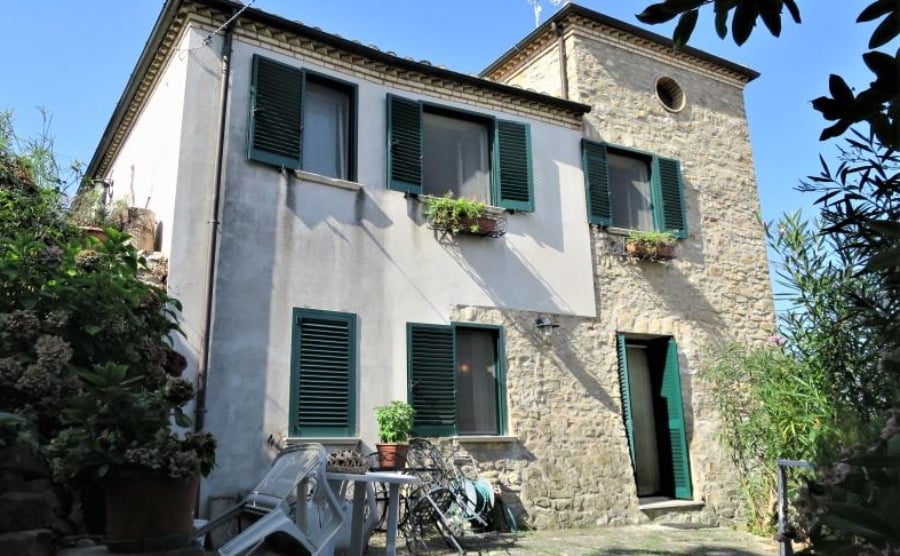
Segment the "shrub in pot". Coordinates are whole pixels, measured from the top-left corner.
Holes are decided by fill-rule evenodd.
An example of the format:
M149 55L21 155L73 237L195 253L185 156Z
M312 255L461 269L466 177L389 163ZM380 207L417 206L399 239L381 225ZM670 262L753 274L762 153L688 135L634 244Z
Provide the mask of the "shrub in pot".
M656 259L660 259L665 260L674 258L674 253L677 242L677 238L675 234L669 231L663 232L654 231L632 230L625 239L626 252L630 255L641 258Z
M425 205L424 215L431 229L454 234L466 234L486 236L496 235L502 235L500 217L492 211L484 201L462 197L455 197L451 192L441 197L428 196L422 197Z
M412 406L403 401L395 400L388 405L376 407L375 413L378 426L380 443L375 445L379 455L379 467L386 469L395 469L404 466L409 447L407 443L412 430L415 411Z

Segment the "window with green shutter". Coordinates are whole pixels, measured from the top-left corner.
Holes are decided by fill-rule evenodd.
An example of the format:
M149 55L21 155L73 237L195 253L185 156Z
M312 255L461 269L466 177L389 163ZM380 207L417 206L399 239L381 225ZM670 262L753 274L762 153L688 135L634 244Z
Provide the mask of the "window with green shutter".
M393 95L387 95L388 188L409 193L442 196L449 193L459 197L474 198L509 210L534 211L534 201L530 127L524 123L500 120L487 116L416 101Z
M248 159L275 166L314 173L329 177L347 180L356 180L356 85L285 64L254 54L252 65L248 154Z
M298 437L325 436L352 436L355 432L356 404L356 332L357 322L354 314L306 309L293 309L293 333L291 362L290 434Z
M586 140L582 140L583 160L589 222L597 225L639 230L673 231L679 237L686 238L687 226L684 200L683 181L678 161L643 152Z
M414 432L417 436L498 435L505 433L506 407L506 394L503 362L504 344L502 327L464 323L455 323L449 326L411 323L407 327L408 354L409 401L416 410Z
M676 341L670 337L644 338L631 338L619 333L617 340L618 362L623 419L638 497L663 496L680 499L692 500L691 476Z

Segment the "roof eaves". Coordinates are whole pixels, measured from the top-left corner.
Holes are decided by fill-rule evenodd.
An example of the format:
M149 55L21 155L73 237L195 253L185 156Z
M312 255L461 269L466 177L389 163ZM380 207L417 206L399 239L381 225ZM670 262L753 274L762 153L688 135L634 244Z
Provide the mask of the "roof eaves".
M568 3L540 26L483 70L479 75L485 77L493 73L504 65L514 56L539 37L550 30L554 24L558 24L570 16L581 16L666 47L675 51L674 43L671 39L573 3ZM692 47L686 46L677 51L689 55L740 75L749 82L759 77L759 73L747 67Z

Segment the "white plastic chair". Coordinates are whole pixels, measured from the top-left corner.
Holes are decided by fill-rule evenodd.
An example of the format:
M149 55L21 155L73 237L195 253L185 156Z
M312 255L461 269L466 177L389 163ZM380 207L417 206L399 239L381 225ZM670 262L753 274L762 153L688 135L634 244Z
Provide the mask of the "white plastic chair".
M343 507L335 497L326 479L326 451L320 444L303 444L290 447L280 453L263 479L243 501L213 520L196 532L195 536L200 537L219 525L243 512L261 514L261 518L221 547L218 552L222 556L241 556L249 554L273 534L281 533L290 537L300 544L313 556L333 554L335 537L342 529L344 518Z

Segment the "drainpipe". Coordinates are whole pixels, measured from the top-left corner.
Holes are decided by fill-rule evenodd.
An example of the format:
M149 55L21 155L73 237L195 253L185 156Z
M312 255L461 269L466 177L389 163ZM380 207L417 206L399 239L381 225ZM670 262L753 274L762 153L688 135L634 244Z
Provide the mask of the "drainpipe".
M559 54L560 75L561 87L561 98L569 100L567 69L567 55L562 24L558 22L553 22L551 25L552 30L556 32Z
M225 147L226 119L228 108L229 88L233 33L233 22L225 27L222 50L222 84L220 92L220 113L214 187L213 212L209 221L210 226L209 241L210 246L206 284L206 297L204 309L203 346L198 372L194 425L196 431L204 430L205 420L208 371L210 359L213 305L217 258L217 253L222 197L222 187L225 159Z

